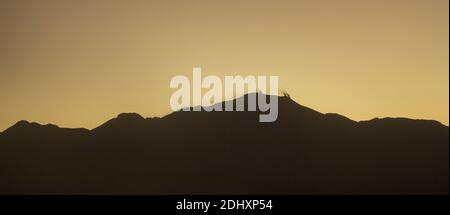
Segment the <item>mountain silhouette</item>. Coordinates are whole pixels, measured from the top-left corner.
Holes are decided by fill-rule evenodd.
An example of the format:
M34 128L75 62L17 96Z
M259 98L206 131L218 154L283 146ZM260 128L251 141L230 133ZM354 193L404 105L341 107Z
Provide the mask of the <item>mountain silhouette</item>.
M145 118L135 113L124 113L91 130L60 128L53 124L42 125L25 121L20 121L0 134L0 194L7 194L448 194L449 140L448 127L436 121L399 118L387 118L356 122L338 114L324 114L303 106L285 96L279 96L279 118L273 123L259 123L259 111L209 112L177 111L163 117ZM248 95L237 99L248 99Z

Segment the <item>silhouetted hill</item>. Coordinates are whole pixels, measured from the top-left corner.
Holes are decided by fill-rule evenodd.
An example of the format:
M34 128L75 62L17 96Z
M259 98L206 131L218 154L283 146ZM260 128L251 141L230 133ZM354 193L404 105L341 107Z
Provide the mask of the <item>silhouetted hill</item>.
M82 128L75 129L65 128L61 128L55 125L51 124L43 125L33 122L29 122L25 120L21 120L14 125L4 131L0 133L0 137L4 139L19 140L27 140L44 139L71 138L75 138L89 134L89 130Z
M272 123L258 123L259 112L195 112L177 111L161 118L145 118L135 113L121 114L92 130L60 128L54 125L43 125L21 121L0 134L0 193L5 194L313 194L328 194L332 193L351 194L448 194L448 127L436 121L399 118L388 118L357 122L337 114L324 114L303 106L287 97L279 97L279 113L277 121Z

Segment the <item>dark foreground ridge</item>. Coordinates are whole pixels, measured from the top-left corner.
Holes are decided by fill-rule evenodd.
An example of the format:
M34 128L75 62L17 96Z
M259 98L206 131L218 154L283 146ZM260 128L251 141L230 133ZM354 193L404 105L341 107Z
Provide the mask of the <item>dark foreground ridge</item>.
M60 128L53 124L43 125L21 121L0 134L0 194L448 194L449 129L437 121L399 118L388 118L357 122L337 114L323 114L298 104L287 97L279 97L279 113L277 121L272 123L258 123L259 112L175 112L161 118L146 118L134 113L121 114L92 130Z

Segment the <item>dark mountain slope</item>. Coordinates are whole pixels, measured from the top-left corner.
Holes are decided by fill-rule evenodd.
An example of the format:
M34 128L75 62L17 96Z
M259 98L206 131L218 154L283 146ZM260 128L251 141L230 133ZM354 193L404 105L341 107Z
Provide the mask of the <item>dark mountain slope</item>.
M90 131L82 129L64 129L49 125L42 125L20 122L0 134L0 193L27 194L236 194L308 194L312 193L407 194L448 194L448 127L435 121L388 118L357 122L336 114L323 114L298 104L287 97L279 97L279 113L277 121L272 123L258 123L259 112L175 112L161 118L144 118L137 114L123 114Z

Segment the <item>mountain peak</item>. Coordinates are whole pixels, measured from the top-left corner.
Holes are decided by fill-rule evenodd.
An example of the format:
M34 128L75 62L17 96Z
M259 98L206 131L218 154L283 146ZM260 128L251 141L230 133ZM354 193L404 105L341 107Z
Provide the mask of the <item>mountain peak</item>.
M30 121L25 120L21 120L17 122L17 123L12 126L12 127L16 126L20 126L18 127L22 126L26 126L32 123L28 122Z
M97 131L107 129L109 128L120 129L128 127L132 127L137 125L145 121L145 118L140 115L136 113L121 113L116 117L112 119L111 119L94 129L95 130Z
M142 116L137 113L121 113L115 118L118 119L138 119L136 120L145 119Z
M8 129L16 129L33 128L41 127L50 128L59 128L58 126L50 123L44 125L34 122L30 122L25 120L21 120L19 121Z
M26 135L37 132L54 131L59 130L57 129L61 128L56 125L52 124L47 124L43 125L35 122L31 122L25 120L21 120L1 133L5 135L9 134L16 135L14 134L22 135Z

